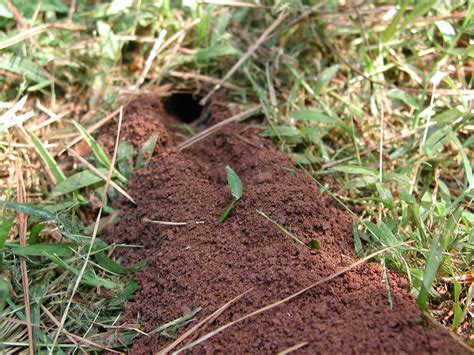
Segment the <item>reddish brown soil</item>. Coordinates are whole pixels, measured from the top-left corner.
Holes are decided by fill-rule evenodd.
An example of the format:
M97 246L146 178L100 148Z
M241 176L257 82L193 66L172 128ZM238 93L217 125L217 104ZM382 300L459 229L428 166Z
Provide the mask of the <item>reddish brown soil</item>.
M167 147L171 146L172 142L168 133L165 127L165 123L173 120L165 112L163 108L162 102L155 97L150 95L143 95L131 101L124 110L124 118L122 124L121 135L120 139L133 144L135 156L143 145L153 134L157 134L157 143L155 149L155 153L160 153ZM110 125L100 129L97 139L107 152L113 152L116 138L116 128L112 129L117 125Z
M202 307L193 325L244 291L254 288L197 335L203 335L219 326L293 293L355 261L352 234L352 219L326 195L321 193L310 179L294 168L289 158L275 149L271 142L260 138L256 129L244 124L232 124L181 153L175 152L155 157L146 170L136 173L129 183L129 191L137 203L136 207L124 206L122 219L108 232L108 239L115 242L143 245L141 249L123 249L121 253L126 263L147 259L149 265L137 275L142 288L126 306L126 318L129 323L139 323L146 332L181 317L197 307ZM193 348L192 353L276 353L302 342L308 343L298 353L463 353L461 349L445 330L424 319L410 295L406 279L392 271L388 275L393 304L391 309L381 267L371 262L321 285L282 305L231 327ZM225 222L219 222L218 217L228 203L230 195L224 168L229 164L243 180L244 196ZM155 335L136 338L131 353L148 353L163 348L172 339ZM321 252L312 251L297 244L257 213L258 208L304 241L316 238L321 245ZM146 104L142 115L140 105L136 104L124 119L138 120L142 117L158 117L160 104ZM187 226L170 226L142 223L144 217L160 221L188 222ZM227 110L214 107L211 114L214 121L231 116ZM176 349L189 343L189 338Z

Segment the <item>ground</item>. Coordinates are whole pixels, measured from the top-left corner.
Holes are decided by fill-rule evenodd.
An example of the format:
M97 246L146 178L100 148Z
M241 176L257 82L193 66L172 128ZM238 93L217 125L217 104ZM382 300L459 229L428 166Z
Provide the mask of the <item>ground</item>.
M111 352L167 346L176 350L195 341L194 350L289 351L311 352L322 350L385 352L462 352L472 346L474 221L472 212L473 180L472 42L474 2L464 1L393 2L212 0L175 2L142 0L105 2L44 0L40 3L0 0L0 266L0 347L6 351L57 352L104 350ZM200 323L206 316L249 289L214 320ZM282 304L260 308L288 297ZM290 297L316 283L309 291Z

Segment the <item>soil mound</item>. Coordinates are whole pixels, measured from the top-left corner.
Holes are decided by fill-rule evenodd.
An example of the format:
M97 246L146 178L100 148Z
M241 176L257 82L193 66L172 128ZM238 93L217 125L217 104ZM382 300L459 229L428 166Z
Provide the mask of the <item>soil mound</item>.
M146 169L135 174L129 185L129 191L138 206L124 206L121 220L109 230L108 239L115 242L143 245L140 249L123 249L121 253L126 263L146 259L149 265L137 275L142 288L127 305L126 318L130 323L139 323L149 332L198 308L202 308L191 325L204 318L244 291L252 289L203 330L177 347L181 348L193 339L246 314L295 292L355 261L352 238L352 219L328 197L320 192L309 178L295 168L289 158L275 149L272 143L259 137L257 129L245 124L231 124L184 151L157 156ZM445 330L425 320L411 298L405 278L394 272L387 272L393 306L389 304L387 288L379 265L371 262L319 286L282 305L232 326L191 349L191 353L275 353L300 344L299 353L463 353L462 349ZM230 200L225 171L225 165L230 165L243 181L244 195L224 223L219 222L218 218ZM155 352L171 342L171 338L155 335L139 337L130 352L137 354ZM256 211L261 211L305 242L316 238L322 248L318 253L296 243ZM211 106L211 120L230 117L231 113L220 106ZM144 222L143 218L172 222L187 222L186 225L163 225ZM151 115L154 105L145 105L143 116ZM132 118L140 116L139 104ZM184 326L178 330L178 335L188 328Z
M153 134L157 134L157 141L155 149L155 154L159 154L166 148L172 146L172 140L164 125L174 120L165 112L162 102L153 95L142 95L132 100L124 109L124 118L122 123L121 140L127 141L133 146L135 155L143 145ZM97 139L107 152L112 153L114 148L117 130L105 125L99 132Z

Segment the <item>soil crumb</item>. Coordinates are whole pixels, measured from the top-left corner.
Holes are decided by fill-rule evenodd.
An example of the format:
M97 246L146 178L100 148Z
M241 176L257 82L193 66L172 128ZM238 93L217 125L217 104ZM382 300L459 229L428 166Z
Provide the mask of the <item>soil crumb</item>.
M185 150L156 156L146 170L138 171L129 181L129 191L138 206L123 206L121 220L109 230L106 237L110 241L144 246L141 248L124 248L119 252L126 264L146 259L149 264L137 275L141 288L126 306L126 321L138 325L147 333L162 325L184 316L199 308L194 320L178 329L176 337L243 292L252 289L217 318L174 349L178 350L198 337L244 315L292 294L356 261L352 235L352 218L329 197L319 191L309 177L294 167L288 156L277 151L271 142L260 137L257 129L247 124L232 124ZM321 285L277 307L232 326L187 351L191 353L277 353L301 344L296 353L464 353L462 349L446 330L425 319L410 295L406 279L395 272L387 272L389 292L379 264L369 263ZM129 105L123 128L130 134L142 138L136 131L152 117L157 118L162 114L161 102L148 98ZM217 220L231 199L225 171L225 165L231 166L241 178L244 188L243 197L223 224ZM167 330L167 336L154 335L138 337L130 351L137 354L156 352L174 340L172 330ZM273 224L260 215L259 209L305 243L315 238L321 246L321 251L314 251L296 243ZM210 105L210 123L232 116L230 112L222 105ZM171 222L187 222L186 226L145 223L143 218ZM158 119L156 126L168 143L172 140L162 130Z

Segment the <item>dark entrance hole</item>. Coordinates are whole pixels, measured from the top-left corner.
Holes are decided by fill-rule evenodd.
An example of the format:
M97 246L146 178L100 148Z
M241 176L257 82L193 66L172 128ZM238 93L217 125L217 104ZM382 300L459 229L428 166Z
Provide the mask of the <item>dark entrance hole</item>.
M203 108L199 103L201 98L193 95L192 93L174 93L164 99L164 107L167 113L174 116L182 122L186 123L190 123L194 121L199 118L202 112Z

